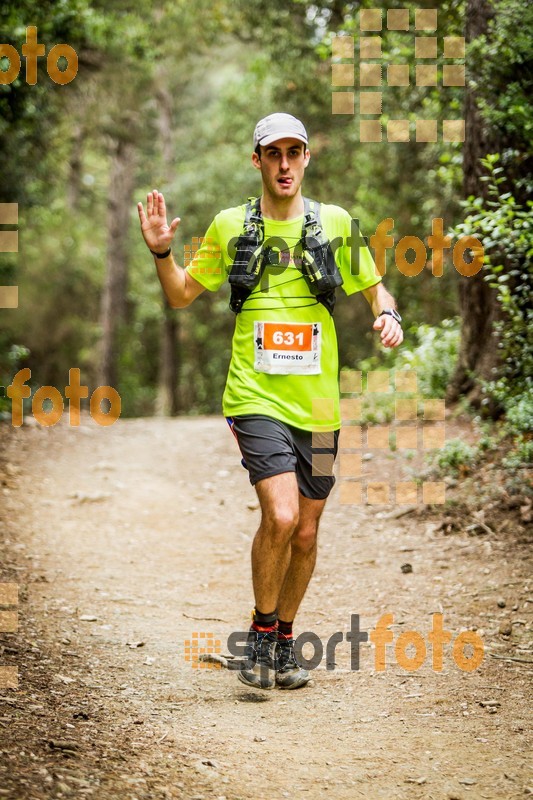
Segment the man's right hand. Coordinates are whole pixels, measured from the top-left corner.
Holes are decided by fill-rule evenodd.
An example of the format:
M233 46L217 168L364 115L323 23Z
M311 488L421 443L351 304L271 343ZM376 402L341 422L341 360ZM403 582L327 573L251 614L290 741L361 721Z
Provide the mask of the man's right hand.
M144 211L143 205L140 201L137 206L141 225L141 229L143 237L149 249L157 253L163 253L169 249L175 233L180 222L179 217L173 219L169 226L167 223L166 208L163 194L154 189L153 192L147 194L147 212Z

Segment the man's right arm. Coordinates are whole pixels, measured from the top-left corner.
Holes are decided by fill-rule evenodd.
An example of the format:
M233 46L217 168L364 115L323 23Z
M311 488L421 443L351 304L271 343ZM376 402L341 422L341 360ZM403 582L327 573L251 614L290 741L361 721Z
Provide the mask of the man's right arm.
M138 203L138 210L141 226L141 231L147 247L154 253L163 254L170 250L171 244L175 233L180 222L180 218L175 218L168 226L166 212L166 207L163 195L156 190L147 195L147 209L145 213L142 203ZM184 308L206 289L184 269L176 264L171 251L165 258L159 258L154 254L154 260L161 285L169 303L172 308Z
M186 270L175 263L172 253L167 257L163 259L154 257L154 261L156 266L158 277L166 297L171 307L177 309L184 308L191 304L206 288L193 278Z

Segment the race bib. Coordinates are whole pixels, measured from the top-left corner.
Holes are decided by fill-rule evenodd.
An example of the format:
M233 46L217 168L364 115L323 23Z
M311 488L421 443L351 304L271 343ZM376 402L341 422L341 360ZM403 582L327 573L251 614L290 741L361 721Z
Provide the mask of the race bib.
M321 370L321 323L283 323L254 321L254 367L256 371L272 374L319 374Z

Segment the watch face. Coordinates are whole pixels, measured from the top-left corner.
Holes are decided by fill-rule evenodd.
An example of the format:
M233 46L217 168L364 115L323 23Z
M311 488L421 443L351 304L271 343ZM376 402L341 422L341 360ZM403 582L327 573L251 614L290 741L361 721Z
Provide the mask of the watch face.
M393 317L400 324L402 319L398 312L394 309L385 309L381 314L389 315Z

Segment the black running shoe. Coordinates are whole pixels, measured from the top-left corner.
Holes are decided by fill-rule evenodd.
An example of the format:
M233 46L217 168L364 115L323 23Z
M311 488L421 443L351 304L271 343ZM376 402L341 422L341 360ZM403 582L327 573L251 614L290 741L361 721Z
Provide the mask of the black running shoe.
M261 689L271 689L275 686L274 676L275 666L274 653L277 642L277 631L259 632L254 629L250 628L245 649L245 664L238 673L239 680L250 687Z
M281 636L278 633L278 638L276 650L276 670L275 681L278 687L282 689L294 689L299 688L307 684L311 678L309 672L300 666L296 660L294 649L294 639Z

